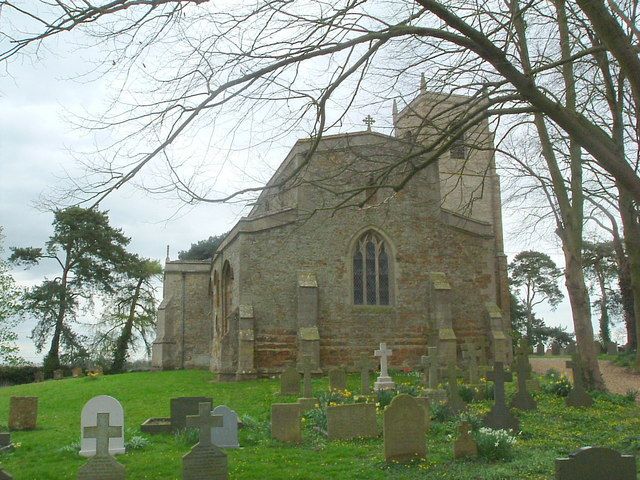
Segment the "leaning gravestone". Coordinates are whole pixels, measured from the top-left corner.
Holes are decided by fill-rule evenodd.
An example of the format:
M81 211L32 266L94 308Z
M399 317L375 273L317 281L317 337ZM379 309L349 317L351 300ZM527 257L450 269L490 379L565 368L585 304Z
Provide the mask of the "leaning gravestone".
M98 413L95 426L83 427L82 432L83 439L91 439L95 444L95 454L85 465L80 468L78 475L78 480L125 480L125 467L117 462L109 453L111 439L123 438L123 425L111 426L109 413Z
M300 375L294 365L289 365L284 371L281 375L280 379L281 381L281 392L280 390L281 395L294 395L299 396L301 389Z
M84 406L81 413L81 448L79 453L81 456L88 457L96 455L96 437L85 437L85 432L90 428L99 426L98 423L99 414L108 414L110 424L116 428L120 427L120 436L110 436L108 442L108 452L110 455L125 454L124 435L124 412L122 406L119 401L112 397L104 395L94 397L87 402Z
M578 354L572 356L572 361L566 361L566 367L572 369L574 382L573 387L567 396L565 402L567 406L576 407L589 407L593 405L593 400L586 391L583 384L582 363Z
M385 410L383 416L384 455L387 462L396 461L403 462L426 457L426 427L424 419L424 410L413 397L405 394L400 394L393 399L391 403Z
M471 425L467 422L461 422L458 428L459 432L459 435L454 444L454 458L476 457L478 453L477 443L474 438L470 435Z
M494 404L488 414L484 418L483 422L485 426L496 430L501 429L506 430L510 429L517 433L520 430L518 418L512 415L505 402L505 388L504 381L512 381L512 373L504 373L503 362L495 362L493 371L487 373L487 378L494 382Z
M359 361L357 365L360 370L361 382L361 395L368 395L371 393L370 376L370 372L374 367L369 356L366 354L362 354Z
M36 428L37 424L38 401L38 397L24 397L12 396L10 399L9 418L8 425L9 430L32 430Z
M296 403L289 403L285 404L272 404L271 413L271 433L273 438L280 441L290 443L299 443L302 441L301 420L301 414L302 410L300 405Z
M238 417L237 413L224 405L215 407L212 413L215 416L222 416L222 427L213 427L211 442L215 445L221 448L239 448L238 435Z
M518 389L510 404L511 408L517 408L523 410L535 410L537 407L537 403L528 391L528 387L527 378L530 374L531 368L526 351L521 349L516 357L515 366L517 371Z
M9 473L2 469L0 469L0 480L13 480L13 476L9 474Z
M392 380L388 373L388 357L392 356L392 350L386 348L386 343L380 343L380 348L374 351L374 355L377 357L380 357L380 374L378 378L374 384L374 391L393 389L395 388L395 384Z
M183 480L228 480L228 466L227 455L215 445L211 441L213 428L222 427L222 417L217 415L212 415L210 402L200 402L198 415L189 415L186 419L186 423L187 427L194 427L199 429L199 441L191 450L191 451L183 456Z
M326 407L327 425L327 436L329 440L349 440L355 438L374 438L378 436L376 420L376 408L374 403L357 403L350 404L331 406Z
M178 431L186 428L186 418L190 415L197 415L199 411L199 404L206 402L213 404L212 398L208 397L178 397L170 399L170 417L171 427L173 431Z
M340 368L334 368L329 371L329 382L331 390L346 390L347 386L347 376L345 370Z
M630 455L622 455L613 449L598 447L584 447L569 455L569 458L560 458L555 460L555 480L637 480L635 456Z
M457 368L454 364L449 364L447 371L448 380L447 385L447 400L446 405L453 414L456 415L465 410L467 406L460 396L459 393L457 381Z
M53 371L53 379L55 380L59 380L63 379L64 375L64 374L63 370L58 369Z

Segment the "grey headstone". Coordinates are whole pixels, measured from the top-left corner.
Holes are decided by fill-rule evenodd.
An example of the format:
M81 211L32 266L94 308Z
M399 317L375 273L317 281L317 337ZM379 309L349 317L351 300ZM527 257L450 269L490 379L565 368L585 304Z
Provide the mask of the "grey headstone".
M237 413L224 405L220 405L213 409L213 415L218 415L222 416L222 427L214 427L212 430L212 443L218 447L223 448L239 448L238 435L238 417Z
M614 342L608 342L607 345L607 354L611 355L615 355L618 354L618 347L616 343Z
M92 456L96 454L96 442L95 437L87 437L83 434L89 428L94 428L98 425L97 421L100 414L109 414L109 419L110 425L121 427L121 435L118 437L110 437L108 444L109 455L125 454L124 429L124 411L122 406L118 400L110 396L104 395L100 395L90 399L83 407L81 414L81 441L79 455L87 457Z
M518 418L512 415L505 402L505 395L504 382L513 380L511 373L505 373L502 362L494 362L494 371L487 373L487 378L494 382L494 404L489 413L483 420L484 425L495 430L496 429L512 430L517 433L520 430Z
M604 350L602 344L598 341L594 341L594 347L596 351L596 354L599 354L603 352Z
M467 370L467 378L470 385L478 385L480 380L478 364L478 351L476 346L472 341L467 341L463 347L463 357L465 361Z
M584 447L569 455L569 458L560 458L555 460L555 480L637 480L635 457L630 455L622 455L613 449L598 447Z
M10 401L9 417L8 426L9 430L32 430L36 428L37 424L38 401L38 397L27 397L11 396Z
M2 469L0 469L0 480L13 480L13 476L9 474L9 473Z
M375 404L369 403L355 403L342 405L328 406L326 410L327 420L327 432L329 440L349 440L355 438L374 438L378 436L376 420L376 409Z
M371 358L366 354L362 354L359 361L357 365L360 371L361 381L361 395L367 395L371 393L371 389L370 372L374 367Z
M414 397L418 404L423 408L425 415L425 426L428 432L431 425L431 401L429 397L424 396L422 397Z
M301 414L302 410L300 405L295 403L287 404L272 404L271 413L271 432L274 439L284 442L294 443L298 443L302 441L301 421Z
M2 449L10 446L11 444L11 436L10 432L0 432L0 449Z
M186 418L190 415L197 415L199 410L199 404L203 402L208 402L213 405L213 399L209 397L179 397L170 399L170 409L171 425L173 430L181 430L186 428Z
M285 369L281 375L280 379L281 393L283 395L292 395L299 396L301 391L301 382L300 375L294 365L290 365Z
M78 475L78 480L125 480L125 467L117 462L109 453L109 443L111 438L120 438L123 434L123 426L110 426L110 413L97 413L96 426L84 427L82 432L84 438L95 439L96 447L95 455L84 465L80 469Z
M458 458L473 457L477 456L478 452L477 443L471 434L470 436L471 426L468 422L463 422L458 426L459 435L454 444L454 458Z
M222 450L212 443L212 430L222 426L223 420L221 416L211 414L211 402L199 402L198 415L188 415L186 419L186 427L198 428L199 432L199 442L193 447L191 451L182 457L183 463L183 480L228 480L228 465L227 456Z
M62 370L58 369L53 371L53 379L55 380L59 380L63 379L64 375L64 373Z
M574 354L571 361L566 361L566 367L572 368L574 384L565 401L567 406L576 407L589 407L593 405L593 400L586 391L584 387L583 380L582 365L580 357L578 354Z
M467 406L460 396L459 393L457 381L457 369L455 365L449 364L447 371L448 382L447 383L447 406L452 413L456 415L465 410Z
M334 368L329 371L329 381L331 390L346 390L347 386L347 376L345 370L340 368Z
M384 453L387 462L394 461L405 462L413 459L426 457L426 427L424 419L424 410L412 396L401 394L396 396L385 410L383 417Z

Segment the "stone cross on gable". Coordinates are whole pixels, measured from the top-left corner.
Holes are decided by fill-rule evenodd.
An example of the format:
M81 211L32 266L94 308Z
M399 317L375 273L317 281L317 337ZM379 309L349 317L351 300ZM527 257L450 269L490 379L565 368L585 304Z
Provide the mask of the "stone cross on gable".
M307 398L311 398L313 396L312 389L311 377L312 365L312 360L310 355L304 355L301 364L303 375L303 397Z
M369 355L362 353L360 359L357 364L360 370L361 376L361 393L364 395L369 394L371 389L370 386L370 372L373 367L373 365L369 356Z
M109 439L120 437L122 434L122 426L109 426L110 413L97 413L97 426L84 427L84 434L85 438L96 439L96 457L102 457L109 456Z
M387 349L386 343L380 343L380 348L374 351L374 355L377 357L380 357L380 365L381 369L380 376L383 377L388 377L388 357L392 356L392 350Z
M199 415L190 415L186 417L186 427L194 427L199 429L199 446L204 447L212 446L211 437L211 430L214 428L223 426L223 415L212 415L210 402L201 402L199 405Z
M494 400L496 405L505 406L505 381L512 382L512 376L511 372L505 372L503 366L503 362L494 362L494 370L487 373L487 379L494 382Z
M375 118L374 120L370 115L366 115L368 116L364 118L363 121L367 126L367 131L371 131L372 129L372 124L376 123L375 122Z

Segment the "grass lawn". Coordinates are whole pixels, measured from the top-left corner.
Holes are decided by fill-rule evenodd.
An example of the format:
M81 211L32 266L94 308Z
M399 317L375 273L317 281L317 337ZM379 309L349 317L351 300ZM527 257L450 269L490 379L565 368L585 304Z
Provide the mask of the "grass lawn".
M305 428L303 445L290 446L271 440L268 428L271 403L294 401L292 397L280 397L278 380L260 380L237 383L210 383L211 373L203 371L176 371L135 373L101 377L95 380L87 378L69 379L0 389L0 423L6 428L10 395L39 397L38 430L12 433L12 440L19 445L14 452L0 454L0 464L18 480L75 479L79 468L85 461L69 447L79 440L81 410L85 402L95 395L110 395L120 400L125 410L126 442L133 435L140 435L139 426L146 418L169 416L169 398L180 396L211 396L216 404L226 404L245 418L246 427L240 431L241 449L228 451L231 479L309 479L426 479L485 480L552 479L555 459L585 445L609 446L637 455L640 450L640 408L622 397L605 395L597 398L591 409L569 409L564 406L564 399L546 394L537 394L539 409L534 412L518 412L523 432L520 436L512 460L491 463L484 460L454 461L452 451L457 421L434 422L427 436L428 454L427 460L408 465L386 465L383 458L382 438L367 441L329 442L310 428ZM149 443L145 447L117 457L126 467L128 480L170 480L181 478L181 457L189 451L191 435L147 436ZM489 409L489 402L471 403L472 412L481 416ZM316 393L327 389L327 379L316 379L313 384ZM359 377L349 375L349 387L357 392Z

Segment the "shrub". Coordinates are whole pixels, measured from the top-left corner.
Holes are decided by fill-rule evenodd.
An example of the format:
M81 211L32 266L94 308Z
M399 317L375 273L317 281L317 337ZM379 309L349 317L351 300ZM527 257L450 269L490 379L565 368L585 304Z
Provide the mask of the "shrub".
M23 365L21 366L0 366L0 385L6 386L31 383L34 382L35 373L42 368L32 365Z
M127 451L132 450L139 450L143 449L148 446L150 442L148 438L140 435L134 435L129 437L125 444L125 448Z
M444 422L452 418L453 418L453 414L448 406L444 403L440 402L437 402L431 405L431 410L432 418L436 421L440 422Z
M476 396L476 389L470 385L464 384L458 384L458 391L460 396L465 403L471 403Z
M241 419L243 424L243 427L240 432L242 436L242 444L247 445L256 445L264 441L268 441L270 437L270 424L269 420L259 420L249 415L243 415Z
M572 388L571 384L566 376L559 373L553 370L548 370L541 385L542 390L546 393L553 394L558 396L565 397L568 395Z
M407 394L411 396L416 397L421 394L422 388L417 385L415 385L408 383L398 383L396 387L396 394Z
M474 434L478 447L478 455L490 461L507 460L513 457L513 448L516 442L516 437L512 435L506 430L495 430L481 426Z
M463 411L457 416L460 422L467 422L471 425L473 433L482 428L482 419L475 414L469 411Z
M377 393L377 406L379 410L383 410L387 406L390 404L393 399L398 393L394 390L378 390Z
M304 418L308 423L309 426L314 426L325 432L327 431L327 417L325 408L318 408L309 410L304 414Z
M176 443L188 446L190 447L196 444L199 440L199 429L195 428L184 428L186 429L181 429L175 432L174 436Z

